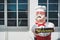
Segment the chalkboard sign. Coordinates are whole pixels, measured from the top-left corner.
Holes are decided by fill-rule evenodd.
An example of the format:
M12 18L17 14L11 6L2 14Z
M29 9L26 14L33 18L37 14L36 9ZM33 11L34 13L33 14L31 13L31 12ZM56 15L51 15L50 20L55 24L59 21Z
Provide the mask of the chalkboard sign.
M35 33L49 33L54 32L54 28L36 28L35 31Z

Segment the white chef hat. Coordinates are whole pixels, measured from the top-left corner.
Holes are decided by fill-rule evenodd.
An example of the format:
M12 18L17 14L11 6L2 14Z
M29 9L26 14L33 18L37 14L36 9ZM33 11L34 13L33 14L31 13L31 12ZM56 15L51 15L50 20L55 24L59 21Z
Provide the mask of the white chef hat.
M46 10L46 6L38 6L34 9L37 11L41 11L45 12Z

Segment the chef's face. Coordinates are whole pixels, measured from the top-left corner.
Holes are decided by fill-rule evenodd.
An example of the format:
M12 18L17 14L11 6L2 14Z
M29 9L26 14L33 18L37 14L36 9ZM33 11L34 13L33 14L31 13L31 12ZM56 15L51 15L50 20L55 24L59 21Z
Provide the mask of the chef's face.
M37 12L37 13L36 17L37 15L36 20L39 20L37 21L45 19L45 12Z

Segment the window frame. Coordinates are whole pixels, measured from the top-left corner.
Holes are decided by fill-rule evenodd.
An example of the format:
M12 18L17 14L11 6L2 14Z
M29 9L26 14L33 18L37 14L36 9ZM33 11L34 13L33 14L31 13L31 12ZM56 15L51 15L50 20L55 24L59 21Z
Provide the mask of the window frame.
M30 26L29 26L30 24L29 23L31 22L29 20L30 19L30 14L29 13L31 12L29 11L30 9L29 9L29 6L30 6L30 1L29 0L27 4L28 5L28 26L21 26L20 27L18 26L18 0L16 0L16 5L17 7L16 7L16 12L17 12L17 19L16 19L17 20L17 26L15 27L14 26L9 26L9 27L7 26L7 20L8 18L7 18L7 14L8 12L12 12L12 11L7 11L7 4L9 4L9 3L7 3L7 0L4 0L4 25L0 25L0 31L22 31L22 32L25 31L26 32L26 31L29 31L29 28ZM10 4L11 4L11 3ZM14 4L14 3L13 4Z
M58 9L55 10L49 10L50 6L53 5L51 6L56 5L58 5L59 1L58 3L51 3L50 0L47 0L47 3L42 3L44 2L40 3L38 1L38 6L42 4L46 4L45 5L46 6L47 4L47 22L48 24L49 20L56 20L57 18L58 24L58 28L59 26L59 19L58 21L59 17L55 18L49 18L49 12L57 12L57 16L59 14L58 11ZM60 0L56 0L58 1ZM56 7L58 8L58 6ZM57 27L56 25L55 27ZM52 21L52 23L53 23L53 22ZM43 5L42 5L42 6L43 6Z

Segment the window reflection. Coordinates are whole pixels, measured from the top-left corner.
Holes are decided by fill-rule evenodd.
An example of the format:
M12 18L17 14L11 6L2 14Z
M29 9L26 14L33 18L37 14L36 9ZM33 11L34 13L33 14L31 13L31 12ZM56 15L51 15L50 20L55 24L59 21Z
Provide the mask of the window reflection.
M4 0L0 0L0 3L4 3Z
M18 0L18 3L28 3L28 0Z
M0 25L4 25L4 20L0 20Z
M53 11L56 10L57 12L58 8L58 4L49 4L49 11Z
M7 6L7 10L10 11L16 11L16 4L8 4Z
M58 3L58 0L49 0L49 3Z
M18 23L19 26L28 26L28 21L26 20L19 20Z
M0 11L4 11L4 4L0 4Z
M7 0L8 3L16 3L16 0Z
M27 18L28 17L28 13L26 12L19 12L18 15L19 18Z
M28 5L26 4L19 4L18 7L18 11L27 11L28 9Z
M38 0L38 3L47 3L47 0Z
M8 18L16 18L16 12L8 12L7 15Z
M0 18L4 18L4 12L0 12Z
M7 23L8 26L16 26L17 24L16 25L16 20L8 20Z
M49 18L58 18L58 12L49 12Z

